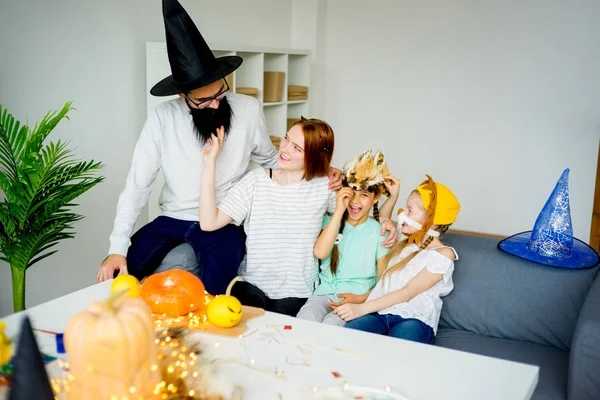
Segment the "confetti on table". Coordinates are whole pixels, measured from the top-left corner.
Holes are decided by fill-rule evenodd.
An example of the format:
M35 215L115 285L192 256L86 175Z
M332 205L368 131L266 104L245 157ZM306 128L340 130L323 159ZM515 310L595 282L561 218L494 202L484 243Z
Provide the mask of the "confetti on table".
M317 371L324 372L329 374L330 372L335 378L339 378L343 376L340 373L336 371L332 371L327 368L314 366L309 363L308 360L304 359L296 360L292 360L288 357L286 357L286 362L288 365L302 367L306 367Z
M283 372L278 369L272 371L253 366L255 365L254 359L249 363L242 362L238 360L231 358L226 359L222 359L216 358L209 362L212 364L234 364L242 366L260 373L271 376L274 376L278 378L284 378Z
M350 398L355 400L368 399L395 400L409 400L409 397L399 392L392 390L392 388L388 386L381 388L350 384L349 382L345 382L340 386L337 385L328 387L312 387L312 398L317 399L330 399L334 398L339 399L346 399Z
M244 334L239 336L240 339L246 338L256 333L257 331L258 333L258 329L253 329L253 330L248 332Z
M58 335L60 333L56 332L42 329L33 328L35 329L32 330L40 332L54 335Z
M48 330L35 328L32 330L39 332L53 335L55 336L56 352L59 354L65 354L64 341L64 334Z
M362 356L362 353L352 351L337 347L333 346L331 346L319 343L312 343L310 344L298 341L290 341L291 343L296 344L299 349L302 348L310 348L316 346L324 347L333 350L344 353L358 356Z
M65 354L64 339L64 335L61 333L60 333L56 335L56 346L57 350L56 350L58 354Z

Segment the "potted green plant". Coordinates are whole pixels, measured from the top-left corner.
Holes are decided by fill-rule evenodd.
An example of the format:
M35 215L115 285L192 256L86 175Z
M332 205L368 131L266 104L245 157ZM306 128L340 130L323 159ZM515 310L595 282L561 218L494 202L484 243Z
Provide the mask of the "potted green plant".
M15 313L25 309L25 275L27 268L56 252L54 248L60 240L74 237L74 223L84 217L72 211L75 199L102 181L104 177L96 175L96 171L103 167L100 162L75 160L72 150L67 149L67 143L60 141L44 143L47 137L63 118L68 118L67 114L71 109L71 102L67 102L59 112L54 111L48 112L42 120L32 128L19 122L0 105L0 259L10 264L12 276L13 304Z

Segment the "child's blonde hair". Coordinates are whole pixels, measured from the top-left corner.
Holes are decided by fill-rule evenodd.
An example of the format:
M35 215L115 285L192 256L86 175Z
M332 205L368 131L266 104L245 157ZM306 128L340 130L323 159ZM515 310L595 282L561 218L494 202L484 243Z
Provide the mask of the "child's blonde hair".
M388 254L383 257L379 267L378 276L379 279L383 279L388 276L391 276L392 274L406 266L414 257L429 246L434 239L434 236L430 236L419 246L418 250L394 265L386 269L391 260L401 254L401 253L408 243L408 239L396 243L392 248ZM452 224L447 224L445 225L437 225L433 229L437 231L442 235L447 231ZM419 206L426 211L423 205L422 199L419 191L414 190L410 193L418 195L419 201Z

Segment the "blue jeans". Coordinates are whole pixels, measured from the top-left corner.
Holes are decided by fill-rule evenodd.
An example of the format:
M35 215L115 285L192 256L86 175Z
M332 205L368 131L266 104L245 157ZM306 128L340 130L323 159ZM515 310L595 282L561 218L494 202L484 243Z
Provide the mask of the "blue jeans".
M201 230L198 222L180 220L164 216L160 216L137 231L131 238L131 245L128 250L127 259L128 272L137 278L141 279L153 273L165 257L172 249L185 242L190 244L196 254L200 268L200 277L208 293L215 295L225 293L228 284L237 275L239 266L243 258L245 249L245 235L243 228L230 224L216 231L208 232Z
M346 328L354 329L378 334L382 334L402 339L429 344L433 344L434 334L433 329L429 326L421 321L416 319L405 319L400 316L392 314L381 315L375 312L350 321L346 324Z

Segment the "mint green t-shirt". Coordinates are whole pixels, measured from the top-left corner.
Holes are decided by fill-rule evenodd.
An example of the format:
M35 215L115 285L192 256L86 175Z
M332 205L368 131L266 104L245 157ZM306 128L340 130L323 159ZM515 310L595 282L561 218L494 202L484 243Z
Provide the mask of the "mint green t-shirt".
M326 295L336 295L342 293L364 294L374 287L377 282L377 260L388 253L388 249L382 247L381 243L387 238L389 231L381 236L381 224L370 217L367 221L355 227L348 223L345 224L342 240L338 245L340 254L336 274L332 275L330 267L331 252L321 263L319 277L320 284L314 291L313 296ZM327 226L331 216L326 215L323 220L323 229ZM342 300L336 296L338 302Z

